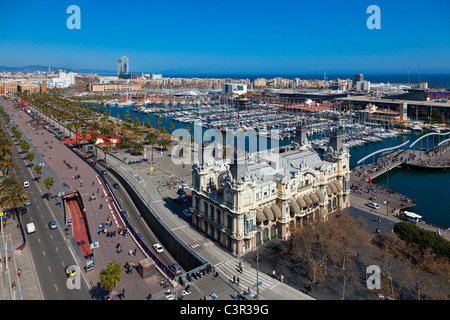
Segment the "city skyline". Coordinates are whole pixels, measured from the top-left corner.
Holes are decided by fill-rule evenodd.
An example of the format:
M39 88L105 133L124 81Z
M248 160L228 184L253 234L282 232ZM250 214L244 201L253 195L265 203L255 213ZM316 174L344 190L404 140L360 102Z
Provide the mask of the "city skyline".
M5 3L0 14L0 27L6 31L0 38L0 65L11 66L42 65L56 65L74 69L85 68L115 70L119 56L127 56L132 61L130 72L151 72L167 74L269 74L404 73L418 74L420 65L421 73L450 73L450 44L448 37L450 23L446 17L450 4L444 1L430 1L425 4L418 1L401 1L393 3L386 1L348 1L341 5L328 0L319 4L288 1L278 2L276 6L266 1L249 1L231 4L223 4L200 1L188 3L176 1L169 4L134 1L127 2L126 6L117 1L94 3L82 0L71 3L51 0L44 4L25 0L21 6ZM80 9L80 29L68 29L67 24L71 14L66 11L71 4L77 5ZM380 29L368 29L367 24L371 14L366 11L373 4L380 8ZM434 8L432 15L425 13Z

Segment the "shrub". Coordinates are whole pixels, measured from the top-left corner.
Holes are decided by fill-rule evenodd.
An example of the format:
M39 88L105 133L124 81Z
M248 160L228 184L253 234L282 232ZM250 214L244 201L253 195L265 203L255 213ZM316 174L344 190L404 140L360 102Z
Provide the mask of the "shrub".
M402 222L394 225L394 232L403 240L408 243L413 243L417 244L420 249L425 250L429 249L435 253L438 257L445 256L450 258L450 242L444 238L433 231L425 230L411 223L406 222Z

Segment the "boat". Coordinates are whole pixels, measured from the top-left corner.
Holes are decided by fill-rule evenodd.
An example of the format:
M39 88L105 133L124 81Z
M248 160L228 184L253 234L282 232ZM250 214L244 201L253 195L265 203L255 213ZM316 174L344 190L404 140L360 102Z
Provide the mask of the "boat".
M441 132L441 128L439 126L435 125L430 125L432 126L427 127L427 130L431 132L439 132L437 133Z
M410 129L412 131L421 131L423 130L419 125L415 124L411 126Z

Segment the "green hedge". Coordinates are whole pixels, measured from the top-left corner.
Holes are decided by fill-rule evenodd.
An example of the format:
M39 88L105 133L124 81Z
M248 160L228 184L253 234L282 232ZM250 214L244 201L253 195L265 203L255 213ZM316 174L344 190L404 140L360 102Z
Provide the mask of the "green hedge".
M439 257L444 256L450 258L450 242L435 232L423 229L419 227L414 224L407 222L400 222L394 226L394 232L403 240L408 243L414 243L418 245L421 249L425 250L429 249L439 256Z

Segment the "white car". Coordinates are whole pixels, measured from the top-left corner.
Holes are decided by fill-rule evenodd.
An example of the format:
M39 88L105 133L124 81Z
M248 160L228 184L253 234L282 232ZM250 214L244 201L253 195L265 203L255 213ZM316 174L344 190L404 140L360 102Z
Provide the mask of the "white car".
M373 202L368 202L367 201L366 206L370 207L374 209L379 209L379 205L377 203Z
M161 245L159 244L154 244L153 247L157 253L162 253L164 251Z
M30 185L28 181L25 181L23 185L24 185L25 188L29 187Z

